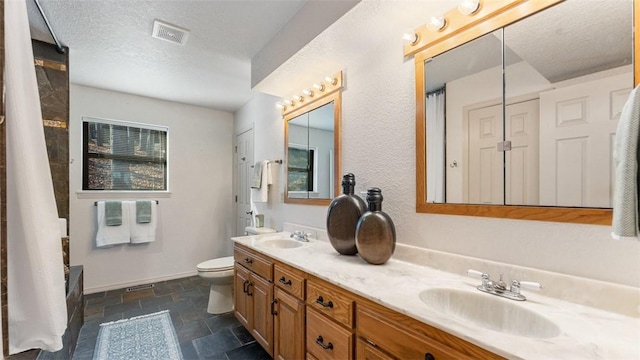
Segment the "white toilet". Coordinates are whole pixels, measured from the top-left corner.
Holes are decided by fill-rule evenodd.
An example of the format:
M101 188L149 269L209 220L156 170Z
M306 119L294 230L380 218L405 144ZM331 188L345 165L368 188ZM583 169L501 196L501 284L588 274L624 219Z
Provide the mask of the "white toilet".
M233 310L233 287L234 265L234 256L228 256L205 261L197 264L198 275L207 281L211 284L207 312L211 314L220 314L229 312ZM276 230L268 228L256 228L248 227L244 231L249 235L256 235L276 232Z

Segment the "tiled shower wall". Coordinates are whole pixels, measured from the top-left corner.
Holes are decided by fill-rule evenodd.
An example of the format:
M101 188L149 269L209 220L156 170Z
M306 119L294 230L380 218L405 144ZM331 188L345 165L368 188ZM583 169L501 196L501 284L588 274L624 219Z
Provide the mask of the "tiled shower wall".
M46 143L59 218L69 218L69 135L68 131L69 111L68 54L59 54L53 45L40 41L32 40L35 62L35 66L41 104Z

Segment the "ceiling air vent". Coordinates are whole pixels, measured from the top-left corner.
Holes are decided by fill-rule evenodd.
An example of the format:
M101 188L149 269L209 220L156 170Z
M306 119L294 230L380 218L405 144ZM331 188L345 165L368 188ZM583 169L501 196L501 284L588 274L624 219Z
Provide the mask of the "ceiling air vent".
M152 37L163 40L178 44L185 45L189 36L189 30L172 25L158 20L154 20L154 23Z

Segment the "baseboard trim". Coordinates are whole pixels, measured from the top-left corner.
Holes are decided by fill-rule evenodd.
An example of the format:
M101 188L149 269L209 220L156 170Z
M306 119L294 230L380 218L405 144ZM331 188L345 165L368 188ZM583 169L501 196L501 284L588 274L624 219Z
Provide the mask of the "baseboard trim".
M107 285L92 287L85 287L84 292L85 295L91 294L104 291L116 290L128 287L153 283L187 277L193 276L197 275L197 270L182 273L150 278L134 280L134 281L125 282Z

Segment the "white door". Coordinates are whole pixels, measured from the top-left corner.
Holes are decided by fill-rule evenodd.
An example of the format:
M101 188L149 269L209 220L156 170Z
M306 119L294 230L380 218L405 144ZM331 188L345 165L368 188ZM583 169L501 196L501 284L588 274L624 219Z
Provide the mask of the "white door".
M632 77L629 73L598 80L590 81L545 92L540 94L540 184L540 205L563 206L610 207L614 181L613 147L616 129L621 110L632 88Z
M245 235L244 227L252 225L252 221L250 201L250 186L249 182L253 169L253 130L251 129L236 136L236 178L237 180L235 185L236 193L236 231L235 236L241 236Z
M468 114L468 132L469 142L467 171L465 171L468 175L466 183L467 187L468 203L475 204L503 204L503 153L497 151L497 143L502 141L502 104L470 110Z
M530 100L507 105L505 111L505 139L511 141L511 150L505 153L505 188L506 204L515 205L538 205L539 199L538 149L539 117L539 99Z

